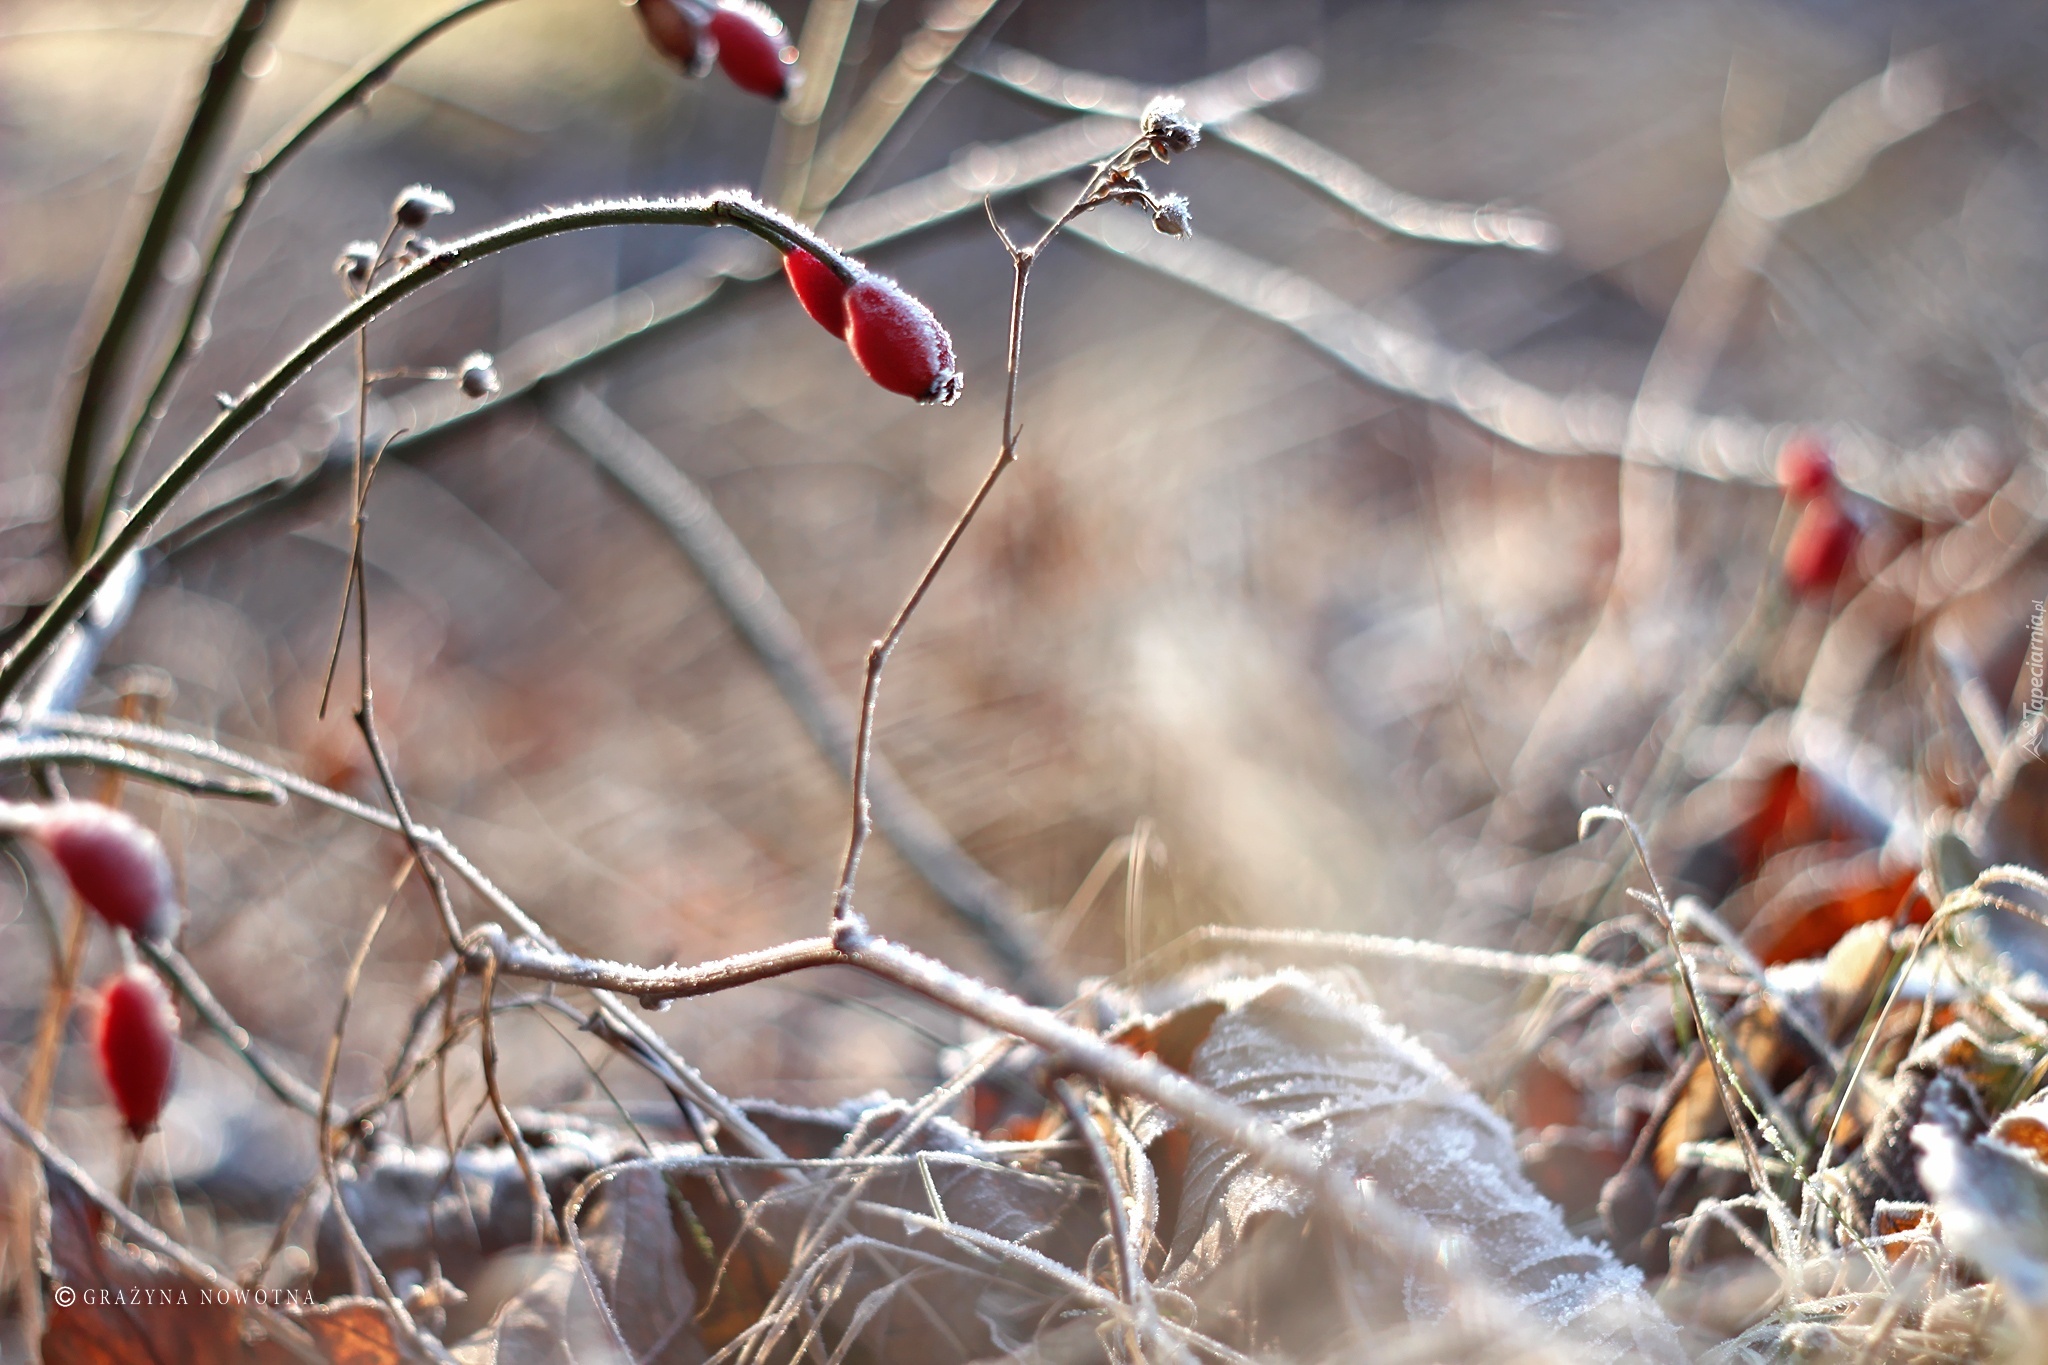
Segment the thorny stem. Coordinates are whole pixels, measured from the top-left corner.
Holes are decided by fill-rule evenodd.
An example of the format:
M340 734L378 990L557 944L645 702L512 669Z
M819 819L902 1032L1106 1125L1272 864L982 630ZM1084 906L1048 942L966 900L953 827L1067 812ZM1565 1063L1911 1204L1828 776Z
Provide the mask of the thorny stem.
M94 594L129 550L139 547L185 489L288 389L364 324L440 277L511 247L575 231L623 225L737 226L783 250L804 248L836 271L852 271L842 255L814 234L738 191L684 199L612 200L544 210L437 248L366 292L252 386L143 494L132 513L108 534L0 661L0 702L15 696L67 627L84 613Z
M62 533L75 558L83 558L93 547L82 540L93 463L103 440L103 432L120 411L120 376L152 297L163 276L162 266L190 200L199 189L217 146L228 132L236 96L245 80L244 65L265 31L283 9L283 0L244 0L215 53L184 132L165 169L153 207L128 260L128 273L85 368L63 468L61 504Z
M107 522L126 501L135 466L168 410L170 397L209 338L211 313L223 286L226 269L257 200L283 166L346 111L362 106L406 58L450 27L503 0L467 0L345 78L290 129L282 133L249 160L238 183L229 193L225 214L205 255L199 278L171 353L162 365L145 408L138 417L104 485L90 528L93 545L105 537Z

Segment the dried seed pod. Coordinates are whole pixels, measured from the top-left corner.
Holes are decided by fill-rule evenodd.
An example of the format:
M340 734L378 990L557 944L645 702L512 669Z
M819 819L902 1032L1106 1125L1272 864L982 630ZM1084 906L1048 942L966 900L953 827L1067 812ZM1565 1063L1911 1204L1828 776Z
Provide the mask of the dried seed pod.
M368 284L375 266L378 249L375 242L360 240L348 243L334 264L335 272L353 292L361 292Z
M402 190L393 203L392 214L397 223L406 229L417 229L424 226L432 217L452 212L454 205L447 195L424 184L413 184Z
M495 367L493 357L488 353L479 351L471 354L464 361L458 376L458 383L465 396L479 400L496 395L500 390L500 379Z
M828 266L812 253L799 248L786 252L782 260L785 275L804 310L826 330L842 338L846 335L846 300L848 285Z
M1173 96L1159 96L1150 101L1141 114L1140 127L1150 153L1161 162L1168 162L1172 154L1192 150L1200 141L1200 125L1187 117L1183 100Z
M153 972L138 964L126 968L102 987L94 1046L102 1075L131 1134L139 1139L154 1128L172 1089L178 1017L165 988Z
M1803 504L1835 488L1836 474L1827 446L1818 438L1809 434L1801 434L1788 441L1781 450L1777 467L1778 480L1788 498Z
M1788 587L1799 597L1820 598L1830 595L1840 580L1859 543L1862 530L1845 509L1831 488L1805 505L1784 550L1783 570Z
M1170 194L1155 201L1153 209L1153 225L1160 233L1177 237L1189 235L1193 232L1190 205L1184 195Z
M881 387L926 403L951 404L959 398L964 383L955 365L952 340L930 309L891 280L869 274L847 290L845 302L846 336L853 355L864 371Z
M757 0L721 0L709 18L709 29L715 41L717 62L734 84L749 92L777 101L784 99L793 88L798 53L781 18Z
M690 78L700 78L709 72L718 54L718 43L710 28L711 13L708 7L693 0L636 0L635 7L651 45Z
M61 869L80 899L106 920L142 938L165 942L176 930L180 917L169 861L158 838L126 813L92 802L76 800L40 808L31 831Z

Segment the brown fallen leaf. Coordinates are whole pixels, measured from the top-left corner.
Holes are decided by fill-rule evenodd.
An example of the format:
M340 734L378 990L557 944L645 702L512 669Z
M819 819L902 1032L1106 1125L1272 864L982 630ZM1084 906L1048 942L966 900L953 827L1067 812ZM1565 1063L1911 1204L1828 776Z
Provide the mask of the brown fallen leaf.
M105 1214L64 1171L45 1166L49 1203L46 1273L50 1283L41 1356L46 1365L293 1365L305 1358L267 1333L248 1303L253 1296L210 1284L147 1248L112 1239ZM323 1304L298 1301L297 1295L270 1295L269 1301L309 1335L314 1350L333 1365L398 1365L415 1360L382 1304L350 1297Z

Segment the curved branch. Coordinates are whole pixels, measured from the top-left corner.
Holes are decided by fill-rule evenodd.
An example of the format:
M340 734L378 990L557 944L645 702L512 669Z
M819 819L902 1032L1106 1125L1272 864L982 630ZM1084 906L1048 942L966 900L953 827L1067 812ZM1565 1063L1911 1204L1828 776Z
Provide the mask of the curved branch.
M246 391L183 456L173 463L140 500L133 513L108 535L0 661L0 702L13 697L69 624L78 618L124 554L142 544L179 495L244 431L312 367L368 322L436 279L496 253L524 243L591 228L626 225L737 226L784 250L801 247L845 275L854 269L840 253L807 230L739 191L683 199L613 200L545 210L440 247L363 295Z
M284 131L251 158L227 201L225 214L204 257L201 273L170 355L163 362L145 408L130 431L103 488L90 530L94 545L104 536L109 515L125 498L133 468L168 409L170 397L209 336L211 313L224 284L225 271L258 198L281 168L345 112L360 106L417 50L449 28L503 0L468 0L345 78L292 128Z

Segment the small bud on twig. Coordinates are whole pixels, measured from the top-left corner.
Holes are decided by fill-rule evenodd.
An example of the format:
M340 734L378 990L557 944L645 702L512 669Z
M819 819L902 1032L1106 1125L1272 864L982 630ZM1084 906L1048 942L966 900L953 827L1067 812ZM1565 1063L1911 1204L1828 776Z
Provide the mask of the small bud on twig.
M368 285L378 254L377 243L359 240L351 242L344 247L334 266L334 270L353 291L360 292Z
M400 226L410 229L421 228L431 217L453 212L454 205L447 195L424 184L414 184L403 189L393 203L392 216Z
M461 390L467 397L478 400L494 396L500 391L500 379L495 367L493 357L488 353L479 351L473 353L464 360L458 379Z

